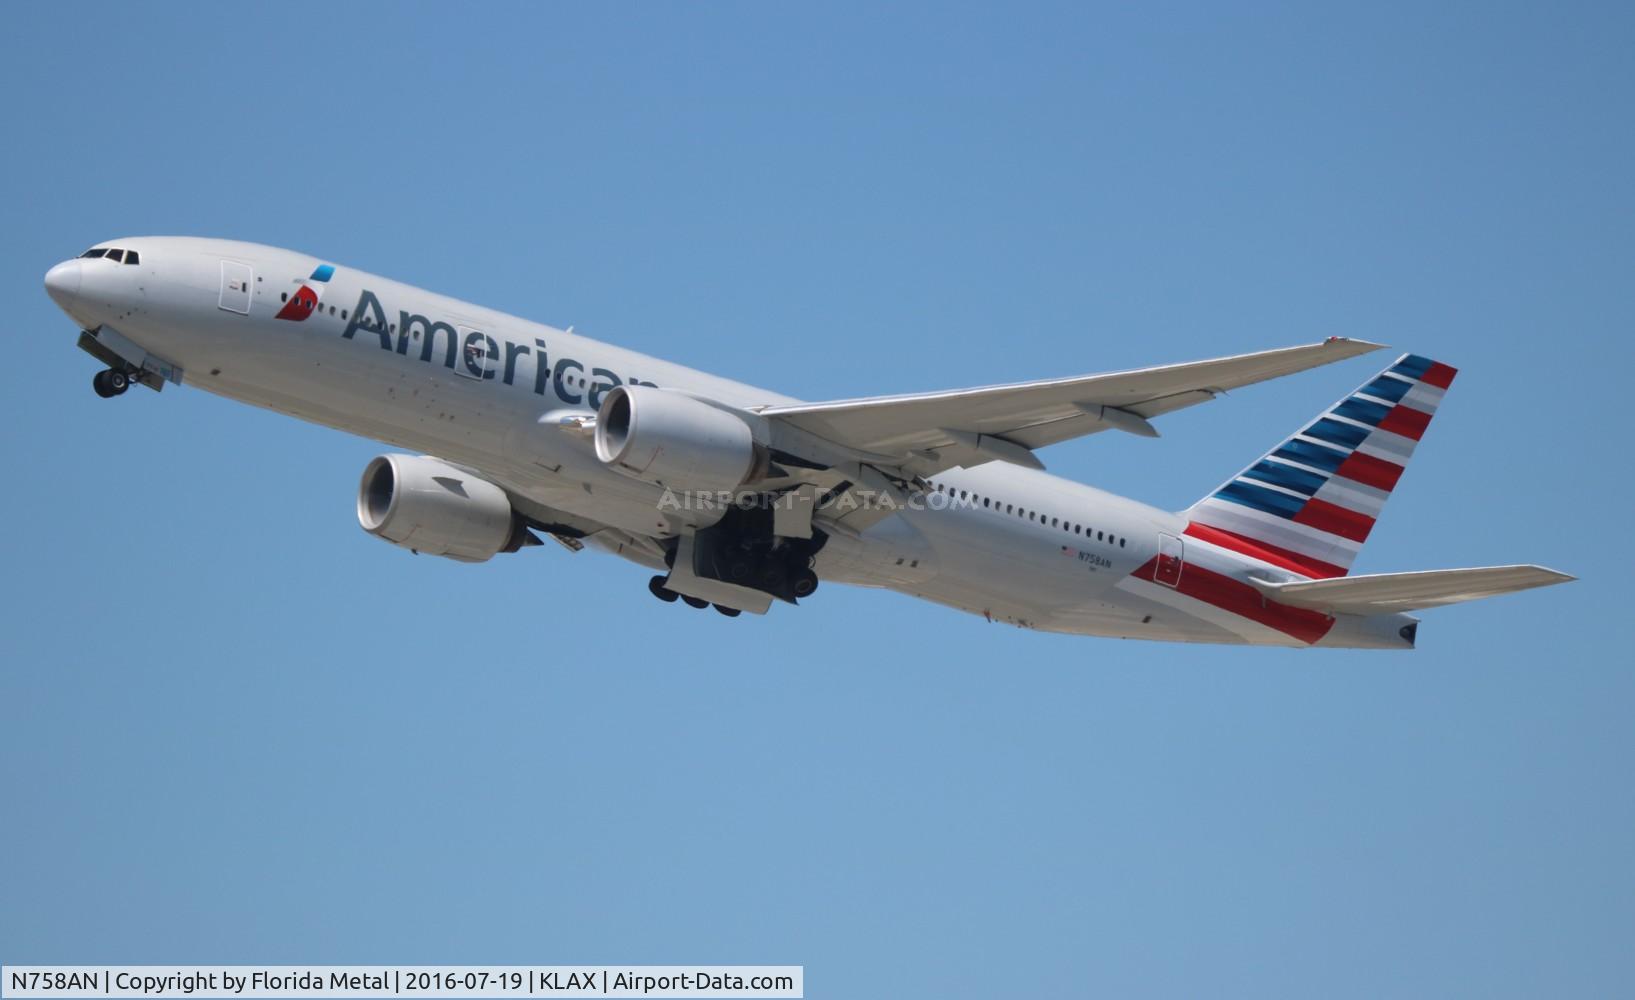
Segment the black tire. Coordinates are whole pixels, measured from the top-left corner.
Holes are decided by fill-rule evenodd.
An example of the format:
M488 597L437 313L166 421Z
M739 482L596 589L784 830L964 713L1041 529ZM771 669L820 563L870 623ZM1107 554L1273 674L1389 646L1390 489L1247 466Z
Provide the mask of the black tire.
M664 585L666 578L662 576L653 576L649 582L648 587L653 596L667 603L674 603L679 596L675 591L669 589Z
M740 609L728 607L717 604L714 605L715 610L725 617L732 618L738 617L741 613Z
M710 606L710 602L688 595L682 594L680 599L692 608L699 609L703 609Z
M93 389L100 398L110 398L117 394L108 384L109 371L102 371L95 374L92 379Z
M803 570L793 575L790 584L790 592L797 598L807 598L817 590L819 581L817 575L809 570Z
M109 370L106 374L106 381L113 395L120 395L129 388L129 378L125 373L115 370Z

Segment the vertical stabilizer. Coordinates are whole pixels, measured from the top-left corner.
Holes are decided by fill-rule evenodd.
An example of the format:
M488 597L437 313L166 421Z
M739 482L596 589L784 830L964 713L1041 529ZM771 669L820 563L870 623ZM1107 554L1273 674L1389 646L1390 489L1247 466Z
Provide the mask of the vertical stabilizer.
M1412 354L1406 355L1186 512L1189 534L1313 578L1343 577L1349 570L1457 372L1453 367Z

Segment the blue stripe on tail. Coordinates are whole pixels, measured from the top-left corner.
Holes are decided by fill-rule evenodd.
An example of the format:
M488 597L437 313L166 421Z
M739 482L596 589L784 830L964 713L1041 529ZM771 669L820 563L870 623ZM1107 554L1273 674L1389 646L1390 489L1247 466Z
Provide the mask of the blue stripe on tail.
M1317 443L1298 439L1290 439L1272 453L1276 457L1294 461L1331 474L1337 470L1347 457L1347 453L1335 450Z
M1241 480L1234 480L1215 494L1216 498L1225 500L1281 517L1292 519L1305 505L1305 498L1291 496Z
M1243 477L1264 482L1310 496L1314 494L1328 481L1328 477L1277 462L1263 460L1241 474Z

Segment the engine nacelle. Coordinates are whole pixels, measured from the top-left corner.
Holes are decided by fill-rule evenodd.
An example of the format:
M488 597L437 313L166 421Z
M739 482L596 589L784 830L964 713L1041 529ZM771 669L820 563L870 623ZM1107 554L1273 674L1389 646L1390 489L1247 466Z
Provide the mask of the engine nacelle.
M527 544L539 544L514 511L505 492L495 485L432 457L388 454L373 459L363 473L357 501L357 516L364 530L411 551L469 562L484 562L501 552L513 552Z
M689 493L728 491L765 476L768 458L766 450L755 443L750 426L739 416L683 394L649 386L625 385L609 390L600 406L595 425L595 448L598 459L626 476Z

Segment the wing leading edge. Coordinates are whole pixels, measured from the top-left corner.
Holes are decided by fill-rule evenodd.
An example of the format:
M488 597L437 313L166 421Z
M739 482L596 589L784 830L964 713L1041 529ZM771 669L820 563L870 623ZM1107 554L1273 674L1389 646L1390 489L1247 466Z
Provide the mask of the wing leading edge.
M922 474L998 460L1041 468L1032 449L1109 429L1156 437L1148 419L1209 400L1223 392L1368 353L1383 345L1342 338L1331 338L1320 343L1216 359L1112 373L939 392L772 406L757 410L761 415L854 450L895 459L902 469Z

